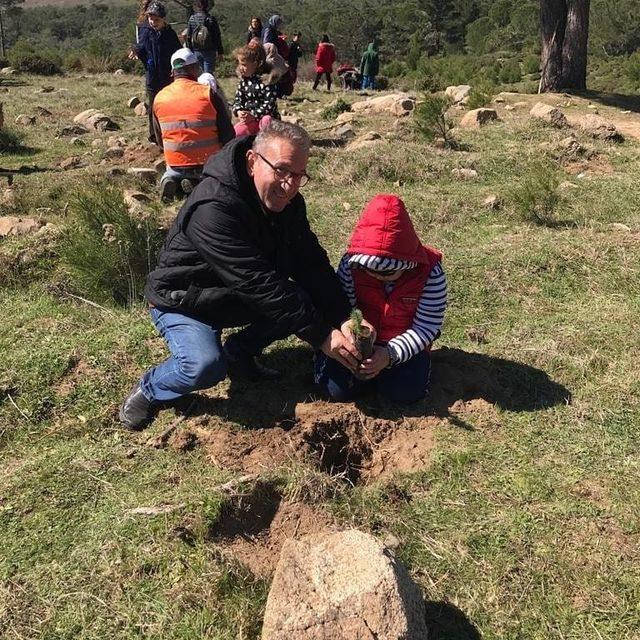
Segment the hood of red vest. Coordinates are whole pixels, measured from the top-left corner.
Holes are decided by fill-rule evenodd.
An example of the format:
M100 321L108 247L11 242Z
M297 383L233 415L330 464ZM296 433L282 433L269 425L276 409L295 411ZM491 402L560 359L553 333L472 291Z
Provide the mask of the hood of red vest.
M429 263L429 258L427 250L422 244L416 233L403 201L397 196L390 194L378 194L365 207L352 234L347 251L350 255L357 253L375 256L388 257L417 262L423 264Z

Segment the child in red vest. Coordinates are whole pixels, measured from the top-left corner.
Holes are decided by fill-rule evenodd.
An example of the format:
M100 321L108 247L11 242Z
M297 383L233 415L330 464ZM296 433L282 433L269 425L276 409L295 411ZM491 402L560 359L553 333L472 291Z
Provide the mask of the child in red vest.
M338 270L338 275L352 306L361 310L364 317L375 329L377 335L373 355L361 363L357 377L337 362L320 355L315 359L315 381L324 386L333 398L340 401L350 400L366 387L374 386L379 395L390 401L405 404L418 401L426 395L430 374L430 350L432 342L438 337L443 322L447 296L445 275L441 265L442 254L438 250L422 244L416 233L402 200L395 195L381 194L374 197L366 206L352 234L347 252L342 258Z

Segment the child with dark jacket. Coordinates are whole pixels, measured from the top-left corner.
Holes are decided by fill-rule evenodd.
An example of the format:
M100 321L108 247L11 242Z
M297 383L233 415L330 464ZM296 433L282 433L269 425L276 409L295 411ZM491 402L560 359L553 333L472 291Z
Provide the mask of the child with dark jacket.
M149 140L155 142L152 111L153 102L157 93L172 82L171 55L181 47L178 36L166 20L166 9L162 3L153 1L148 6L146 10L147 24L138 24L138 41L132 48L129 58L139 58L144 65L148 108L149 112Z
M365 208L352 234L348 248L339 265L338 276L353 308L359 308L364 318L375 330L376 337L371 356L363 360L356 375L338 363L319 353L315 362L315 378L335 400L349 401L370 386L384 399L403 404L415 403L426 395L430 377L430 351L432 343L440 335L447 299L446 278L441 264L442 254L436 249L422 243L416 233L403 202L396 195L380 194L372 199Z
M265 70L266 58L264 48L259 44L251 44L237 49L234 53L238 61L237 71L240 79L235 95L231 113L240 120L235 126L236 136L255 135L274 118L280 118L277 108L277 85L258 75Z

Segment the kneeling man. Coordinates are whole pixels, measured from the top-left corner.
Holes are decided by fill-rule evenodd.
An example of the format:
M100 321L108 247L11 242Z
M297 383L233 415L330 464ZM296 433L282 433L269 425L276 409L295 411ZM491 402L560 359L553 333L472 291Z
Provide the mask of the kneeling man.
M120 408L120 421L130 429L143 429L154 417L162 402L172 401L195 390L209 388L225 378L228 365L253 378L272 378L279 375L256 360L265 347L274 341L294 334L353 371L358 365L358 355L349 330L350 304L328 259L308 223L304 198L297 192L310 179L306 172L311 142L309 136L301 127L275 120L256 136L235 139L210 159L205 168L204 177L183 206L168 235L156 268L149 276L145 292L154 323L167 343L172 356L144 374ZM221 329L229 327L245 327L230 336L222 348Z

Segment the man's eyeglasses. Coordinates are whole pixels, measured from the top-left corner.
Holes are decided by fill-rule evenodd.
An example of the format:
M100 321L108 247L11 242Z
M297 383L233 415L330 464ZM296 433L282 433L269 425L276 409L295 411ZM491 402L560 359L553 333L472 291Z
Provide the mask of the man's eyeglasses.
M310 176L305 173L296 173L284 168L275 166L261 154L256 152L256 153L273 171L275 176L279 181L289 183L297 182L300 188L304 186L310 181Z

